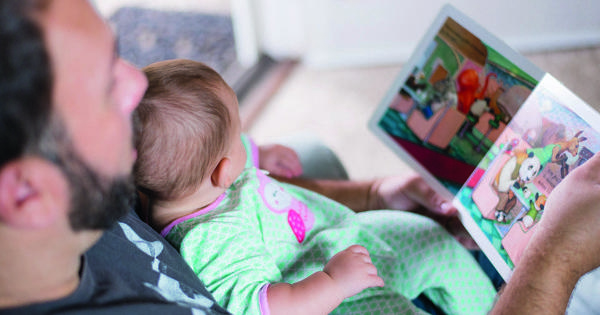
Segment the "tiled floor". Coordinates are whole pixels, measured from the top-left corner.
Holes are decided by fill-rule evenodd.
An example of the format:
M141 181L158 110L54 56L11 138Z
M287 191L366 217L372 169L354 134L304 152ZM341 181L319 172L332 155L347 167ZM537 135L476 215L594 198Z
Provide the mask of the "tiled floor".
M367 129L367 122L389 86L400 70L401 65L325 70L310 69L299 65L270 100L248 131L259 143L275 141L280 137L302 134L312 134L317 136L338 153L352 178L368 178L405 172L408 167ZM528 58L535 64L555 77L592 106L600 110L600 46L595 48L527 54Z

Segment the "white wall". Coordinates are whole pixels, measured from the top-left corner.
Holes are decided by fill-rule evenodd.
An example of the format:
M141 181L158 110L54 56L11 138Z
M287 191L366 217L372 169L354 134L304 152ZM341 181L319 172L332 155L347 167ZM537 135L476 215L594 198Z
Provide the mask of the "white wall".
M244 0L252 4L258 48L276 58L294 57L302 59L305 64L316 67L329 67L402 63L407 59L421 37L444 3L449 2L506 42L510 46L522 52L559 49L596 45L600 44L600 0L502 0L496 1L474 0L302 0Z

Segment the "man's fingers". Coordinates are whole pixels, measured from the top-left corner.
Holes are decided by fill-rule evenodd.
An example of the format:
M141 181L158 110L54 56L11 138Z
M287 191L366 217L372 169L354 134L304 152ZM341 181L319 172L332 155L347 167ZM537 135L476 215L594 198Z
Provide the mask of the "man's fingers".
M449 202L446 201L442 202L435 208L437 212L443 215L449 216L454 215L458 213L458 210Z

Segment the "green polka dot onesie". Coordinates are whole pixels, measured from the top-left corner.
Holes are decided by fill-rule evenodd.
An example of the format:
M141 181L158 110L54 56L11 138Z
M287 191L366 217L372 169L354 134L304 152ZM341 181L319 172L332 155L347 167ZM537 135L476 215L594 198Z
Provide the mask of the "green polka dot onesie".
M319 194L274 180L255 167L258 161L256 148L248 138L242 137L248 153L247 167L228 190L209 206L171 223L161 232L176 247L218 302L234 314L268 314L267 290L270 283L297 282L320 270L333 255L356 243L367 248L379 275L385 280L385 287L367 289L343 302L333 313L338 314L416 314L423 313L410 302L422 292L448 314L485 314L491 308L495 294L492 284L469 253L440 226L428 218L403 211L383 210L355 213L348 208Z

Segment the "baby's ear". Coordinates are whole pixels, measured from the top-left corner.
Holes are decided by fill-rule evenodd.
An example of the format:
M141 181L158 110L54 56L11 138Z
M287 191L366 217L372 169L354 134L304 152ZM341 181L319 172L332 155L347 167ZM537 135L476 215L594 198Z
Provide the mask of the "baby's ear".
M232 164L230 159L224 156L219 162L217 166L211 175L211 182L214 187L225 188L225 189L230 187L234 180L231 175L232 171Z

